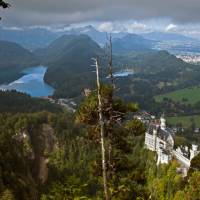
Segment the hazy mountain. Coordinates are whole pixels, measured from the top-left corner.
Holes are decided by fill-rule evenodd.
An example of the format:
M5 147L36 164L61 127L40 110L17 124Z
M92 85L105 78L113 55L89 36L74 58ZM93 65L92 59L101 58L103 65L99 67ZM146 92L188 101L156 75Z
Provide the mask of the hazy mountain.
M8 82L18 77L21 70L27 67L30 67L38 64L38 62L35 56L29 51L17 44L12 42L0 41L0 71L1 69L0 78L0 82Z
M64 33L69 34L77 35L83 34L87 35L93 39L93 40L99 44L99 45L104 46L107 41L108 43L108 34L105 32L98 31L98 30L93 27L93 26L90 25L88 26L78 28L74 28ZM112 38L119 38L123 37L128 34L126 33L122 33L118 32L120 33L112 33Z
M179 34L175 33L163 32L152 32L148 33L142 34L143 37L147 39L159 41L184 41L184 42L188 41L193 42L193 41L197 41L198 40L190 37L189 37Z
M44 28L39 28L35 27L29 28L10 28L0 27L0 40L9 41L18 43L24 47L28 49L33 50L40 48L43 48L47 46L56 39L63 35L80 35L84 34L89 36L100 45L104 46L107 41L107 33L99 31L92 26L90 24L89 26L73 28L68 28L66 31L66 28L61 29L57 31ZM114 38L120 38L126 35L128 33L113 33L112 36Z
M154 41L146 39L141 36L134 34L129 34L122 38L116 39L113 42L113 52L116 53L128 53L132 51L141 51L151 49L155 43Z
M156 46L155 44L154 49L161 50L166 50L173 54L190 54L199 53L200 51L200 41L196 39L179 34L175 33L161 32L150 32L152 33L148 33L141 35L147 39L149 39L157 41Z
M57 34L43 28L29 28L17 29L19 28L13 29L8 29L1 27L0 28L0 40L15 42L19 44L28 49L32 50L43 47L48 45L54 40L59 36Z

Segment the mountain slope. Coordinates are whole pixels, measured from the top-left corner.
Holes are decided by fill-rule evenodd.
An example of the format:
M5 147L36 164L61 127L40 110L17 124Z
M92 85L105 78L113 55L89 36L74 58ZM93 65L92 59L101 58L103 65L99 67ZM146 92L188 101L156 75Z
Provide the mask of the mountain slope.
M13 80L19 76L19 74L24 68L34 66L38 64L38 62L35 56L30 52L19 45L15 43L4 41L0 41L0 71L1 69L0 78L0 82L8 82L12 80Z
M118 58L123 60L120 61L127 65L131 65L141 69L141 71L149 69L151 72L156 71L160 71L166 69L168 70L172 68L174 70L179 68L180 69L190 66L190 64L186 63L180 59L164 50L160 51L156 51L152 50L151 51L135 52L133 52L129 54L123 55Z
M124 37L119 39L119 38L114 40L113 43L113 52L118 54L123 53L128 53L132 51L142 51L151 49L155 43L154 41L146 39L141 36L134 34L129 34Z
M59 96L58 94L63 93L70 96L79 96L84 88L94 85L94 76L92 64L92 58L98 56L102 57L103 51L97 43L87 36L83 35L75 36L70 35L68 36L63 36L55 41L51 44L45 49L35 53L43 58L43 63L49 67L45 76L45 81L57 89L55 94ZM76 86L77 90L75 92L73 87Z
M79 35L83 34L89 36L91 38L100 45L103 46L108 42L108 37L106 36L108 36L106 32L103 32L96 29L93 26L89 25L88 26L82 27L74 28L70 30L65 32L65 34ZM127 35L127 33L121 32L117 33L112 33L112 38L121 38Z

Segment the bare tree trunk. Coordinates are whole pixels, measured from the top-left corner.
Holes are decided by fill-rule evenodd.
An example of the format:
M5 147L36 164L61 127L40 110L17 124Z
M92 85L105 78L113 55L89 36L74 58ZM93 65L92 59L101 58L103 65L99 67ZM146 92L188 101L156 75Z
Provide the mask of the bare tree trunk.
M102 109L102 101L100 91L100 87L99 72L99 68L97 59L94 59L96 68L97 87L98 99L98 104L99 120L100 127L101 139L102 163L102 168L103 182L105 198L107 200L109 200L108 188L107 183L107 169L106 164L105 147L104 130L104 123Z
M112 38L111 33L108 39L109 44L108 46L109 50L108 54L109 58L108 62L109 64L109 76L111 81L112 89L110 102L109 109L109 116L110 114L109 121L109 126L111 130L110 130L108 134L109 136L109 144L108 151L109 159L108 157L109 171L109 178L112 178L113 172L112 154L112 146L111 142L112 138L113 119L113 95L115 87L113 71L113 57L112 52L113 54L112 45Z
M109 41L109 51L110 49L109 54L109 71L111 82L113 89L115 89L114 78L113 71L112 66L113 68L113 57L112 53L113 55L112 44L112 37L110 34Z

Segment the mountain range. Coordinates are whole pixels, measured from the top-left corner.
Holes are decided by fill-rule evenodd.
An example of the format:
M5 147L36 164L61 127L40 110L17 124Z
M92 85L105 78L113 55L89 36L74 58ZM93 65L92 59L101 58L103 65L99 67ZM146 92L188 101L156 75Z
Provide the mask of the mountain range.
M143 38L144 37L134 34L127 34L127 35L121 38L114 39L113 42L113 52L119 54L124 53L128 53L134 51L141 51L148 50L152 49L156 42L156 41L151 40Z
M87 35L100 45L102 48L108 41L108 36L106 32L103 32L96 29L93 26L89 25L90 26L72 28L68 27L65 27L58 30L54 30L40 27L18 28L12 28L0 27L0 40L15 42L32 51L37 49L46 47L52 42L56 39L64 35L83 35L81 34ZM121 39L125 37L132 38L131 44L134 37L134 50L148 48L158 49L165 50L172 52L173 49L177 48L178 51L188 51L183 47L190 45L189 51L192 52L199 51L200 47L200 43L199 40L180 34L168 32L152 32L138 35L125 32L121 32L117 33L112 33L112 39L118 41L117 47L119 45L126 49L129 49L128 45L130 46L129 41L127 41L127 44L119 44ZM141 48L140 45L145 45ZM195 48L191 47L195 46Z
M149 33L141 34L141 36L145 38L150 40L161 41L176 41L189 42L187 41L191 42L195 42L196 40L196 42L199 40L190 37L175 33L165 32L151 32Z
M101 73L103 78L107 77L107 72L106 68L107 66L105 49L103 48L89 36L80 34L76 34L72 35L62 35L45 47L31 52L27 50L15 43L2 41L0 44L1 72L0 79L1 83L11 81L19 76L22 70L27 67L36 66L40 64L49 67L44 78L45 82L49 84L55 88L55 97L76 97L80 95L84 88L94 88L95 84L95 77L93 63L91 59L94 57L100 58ZM113 38L113 52L114 70L119 71L125 69L121 66L127 66L128 68L133 69L139 73L154 74L162 72L162 76L168 74L167 77L179 75L183 69L191 68L189 64L186 63L165 51L160 51L152 50L152 47L157 41L145 39L141 36L133 34L128 34L121 38Z

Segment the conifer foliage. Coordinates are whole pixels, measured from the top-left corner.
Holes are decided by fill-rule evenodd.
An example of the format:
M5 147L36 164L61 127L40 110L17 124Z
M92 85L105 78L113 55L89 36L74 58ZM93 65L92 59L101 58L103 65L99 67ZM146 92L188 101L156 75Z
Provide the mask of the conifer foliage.
M111 78L111 85L107 84L99 83L98 61L95 58L95 65L97 69L97 91L92 92L79 107L76 116L76 122L87 124L88 130L88 138L96 144L101 144L101 151L99 147L99 154L102 154L92 164L93 173L101 179L101 174L103 174L103 180L105 199L116 199L120 197L126 200L125 195L129 200L132 192L133 187L130 183L131 175L130 171L134 168L128 156L132 154L132 142L134 139L134 135L143 134L144 130L142 123L136 120L129 120L127 125L127 115L135 112L138 108L137 104L131 103L129 104L125 103L114 95L115 88L113 75L112 74L112 58L110 55L109 66L109 74ZM135 132L130 130L138 130Z

